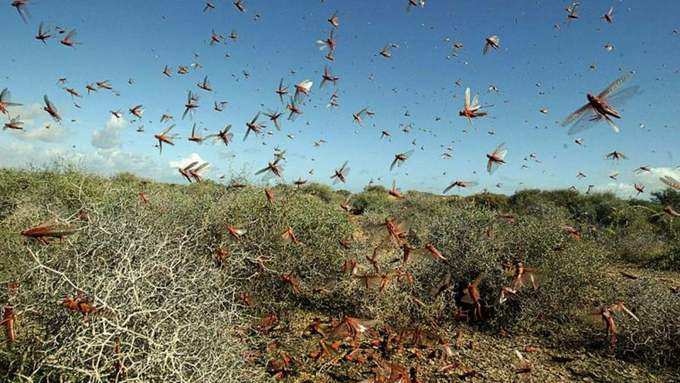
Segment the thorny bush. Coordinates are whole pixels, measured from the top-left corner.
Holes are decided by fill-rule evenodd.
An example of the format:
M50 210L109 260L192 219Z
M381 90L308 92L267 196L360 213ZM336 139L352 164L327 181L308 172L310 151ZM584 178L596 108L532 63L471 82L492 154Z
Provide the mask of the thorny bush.
M557 340L563 336L586 333L604 338L604 331L578 319L598 305L624 300L642 320L638 323L621 318L617 354L665 365L677 363L678 298L664 286L644 280L622 289L607 275L607 267L619 259L611 254L620 250L608 241L624 234L634 238L642 230L663 239L675 226L662 227L635 209L610 207L627 205L609 197L588 199L588 220L575 210L583 197L575 193L525 194L511 198L488 194L463 199L410 192L401 200L390 199L384 189L372 188L349 198L354 209L350 214L339 207L347 197L319 186L296 188L281 186L273 188L274 203L268 201L261 187L232 188L209 182L185 186L150 183L127 174L104 180L68 169L61 171L0 171L0 237L2 248L0 281L5 285L18 284L1 291L0 302L14 306L17 341L0 348L0 364L4 379L107 380L255 381L266 379L265 368L252 369L253 357L261 367L268 363L252 350L264 350L263 339L253 335L252 325L271 312L285 318L289 311L318 313L337 318L346 315L370 319L398 328L437 323L449 326L465 318L485 330L527 331ZM46 245L20 237L20 231L57 218L75 228L76 233ZM511 265L521 262L533 272L540 286L534 290L529 284L501 305L498 294L512 279ZM414 248L410 261L403 263L402 250L388 238L384 223L388 217L403 225L407 242ZM480 275L482 318L470 318L471 309L462 299L464 287ZM86 315L63 305L66 299L86 299L97 311ZM389 283L368 288L361 276L389 273ZM430 243L447 259L436 259L423 248ZM341 267L356 260L358 273L352 275ZM576 239L564 229L568 224L580 231L582 239ZM293 233L297 242L284 240L285 232Z

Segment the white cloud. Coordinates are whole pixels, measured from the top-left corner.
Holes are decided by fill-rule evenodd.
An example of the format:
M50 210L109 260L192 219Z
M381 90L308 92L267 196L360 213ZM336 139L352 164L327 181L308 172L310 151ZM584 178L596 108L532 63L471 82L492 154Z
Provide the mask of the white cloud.
M637 192L632 184L627 183L623 182L610 182L604 185L597 185L593 187L593 191L602 192L612 192L616 194L621 197L628 197L632 195L637 194Z
M120 134L127 125L127 121L123 118L116 118L115 116L111 116L105 127L94 131L93 133L91 142L94 147L101 149L110 149L120 147L121 143Z
M24 123L24 125L29 127L35 125L37 121L44 121L47 117L47 113L43 111L42 107L43 108L42 104L35 103L30 105L23 105L18 107L14 107L9 109L12 117L20 116L20 118Z
M0 157L0 167L12 167L17 168L38 167L42 168L51 166L60 163L66 163L79 165L82 158L81 154L69 150L65 147L52 147L30 142L13 141L9 142L0 143L0 152L9 154Z
M50 123L49 117L42 109L42 104L31 104L10 109L13 117L18 117L24 124L24 130L10 130L10 133L13 137L23 141L37 141L53 143L64 141L69 135L66 128Z
M66 128L55 126L50 126L49 128L45 127L41 127L28 130L13 130L12 133L13 137L25 141L39 141L53 143L62 142L68 137Z
M170 181L174 179L175 173L162 166L159 161L148 155L124 151L119 148L100 149L84 152L73 150L63 146L59 147L49 146L28 142L13 141L9 142L0 142L0 151L9 155L0 156L0 167L26 168L31 166L40 167L48 167L58 164L69 164L86 171L104 175L110 175L121 172L128 172L162 181Z
M651 191L659 189L663 189L667 187L664 183L660 181L660 177L668 176L672 177L676 179L680 179L680 168L664 167L657 167L653 168L650 168L650 172L643 172L637 175L636 176L636 182L639 182L643 184Z
M201 158L199 154L195 153L192 153L191 155L186 158L181 159L176 161L169 161L168 163L170 168L174 169L186 167L189 164L196 161L200 164L200 163L207 162Z
M199 154L193 153L186 158L181 159L176 161L169 161L168 163L169 167L175 171L179 168L183 168L193 162L198 162L198 166L206 162L208 162L201 158ZM204 175L211 169L210 165L207 165L200 173Z
M674 167L676 168L668 167L656 167L654 168L650 168L650 172L643 172L642 175L652 175L658 178L665 176L670 176L676 178L680 178L680 167Z
M28 165L32 164L25 160L30 157L30 154L35 150L33 144L21 142L14 141L10 142L4 142L0 144L0 149L5 155L0 156L0 167L18 167L22 165Z
M612 182L602 185L595 185L594 190L599 192L603 192L607 191L612 192L623 198L635 197L642 198L649 198L652 192L664 189L668 186L659 180L664 176L669 176L680 179L680 168L664 167L657 167L651 168L649 172L643 172L635 174L627 178L628 182L621 181L619 182ZM635 183L642 184L645 188L645 192L638 195L637 189L633 188Z
M158 180L169 180L173 173L162 167L160 163L153 157L144 154L125 151L119 148L108 148L106 149L97 149L93 152L83 154L83 165L85 169L101 174L109 175L121 172L130 172L145 177L149 177Z

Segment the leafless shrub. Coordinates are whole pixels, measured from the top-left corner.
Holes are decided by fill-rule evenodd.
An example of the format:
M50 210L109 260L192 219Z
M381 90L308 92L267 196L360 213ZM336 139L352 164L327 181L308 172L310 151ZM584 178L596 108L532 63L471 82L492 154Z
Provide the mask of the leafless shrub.
M624 293L616 298L625 300L627 306L633 308L640 321L638 322L625 315L618 317L621 321L620 328L621 333L617 347L617 352L625 358L636 360L645 360L655 365L676 366L680 363L680 314L680 296L666 286L651 279L643 279L633 283Z
M260 379L262 372L247 367L242 356L249 346L244 340L244 326L250 321L237 302L238 282L229 274L215 267L204 241L208 228L201 218L211 200L209 193L196 192L189 198L171 187L147 189L149 204L139 203L137 183L122 183L64 176L53 183L38 185L18 202L19 207L2 220L2 231L6 234L8 255L13 262L11 280L21 283L15 294L3 291L2 300L12 303L17 313L17 342L0 350L3 378L105 381L252 381ZM54 240L48 246L18 238L19 231L50 218L54 214L67 219L78 231L62 241ZM86 315L67 309L62 302L66 297L75 298L78 293L87 298L97 311ZM47 194L67 194L68 198L29 198ZM104 183L95 194L86 190L94 182ZM65 191L56 189L66 183L73 189Z

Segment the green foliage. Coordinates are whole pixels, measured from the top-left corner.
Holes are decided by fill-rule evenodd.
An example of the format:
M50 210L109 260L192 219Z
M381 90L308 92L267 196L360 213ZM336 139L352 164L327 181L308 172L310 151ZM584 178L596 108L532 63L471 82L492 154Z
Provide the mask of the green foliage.
M0 293L0 302L13 304L19 315L16 344L0 348L2 379L34 373L34 380L114 380L117 357L113 352L114 340L119 337L129 380L262 381L265 370L244 364L242 353L262 348L265 339L247 330L257 318L271 311L283 316L290 311L367 318L398 328L436 322L447 328L457 325L459 309L468 312L470 322L483 330L503 330L547 336L556 343L580 334L579 343L594 338L605 353L604 331L581 319L597 305L624 300L641 318L640 324L617 314L621 329L617 355L660 365L678 364L678 297L665 286L643 279L622 287L612 281L610 266L622 260L680 272L678 224L658 212L676 194L664 192L651 202L623 201L608 193L585 195L570 191L522 191L510 197L487 193L459 199L409 191L404 199L393 199L383 187L371 187L354 195L314 183L300 188L284 185L274 186L275 202L269 204L261 187L229 188L210 182L181 186L148 182L126 173L108 179L80 173L69 167L49 170L0 170L0 280L20 282L18 294ZM57 218L78 229L76 233L46 246L18 235L23 230ZM502 288L512 285L513 273L509 266L522 261L540 283L536 290L528 283L502 305L498 300ZM67 310L58 302L82 290L102 312L84 319L81 314ZM404 264L400 247L388 238L384 219L392 218L403 227L407 241L414 249L410 260ZM478 276L484 318L476 318L462 299L464 287ZM388 276L385 287L367 287L362 275ZM340 270L347 259L358 262L357 275ZM564 230L566 224L581 230L582 240L576 240ZM424 248L431 243L447 260L434 259ZM290 228L301 244L284 241L283 234ZM348 197L356 215L344 212L340 206ZM299 292L283 279L287 275L299 280ZM229 227L246 230L238 239L228 233ZM247 307L241 297L250 295L254 306ZM378 270L366 257L375 254ZM149 202L144 204L138 193L143 192Z
M329 203L335 199L334 193L332 189L327 185L316 183L311 183L306 185L300 189L302 193L313 195L317 197L323 201Z
M380 186L373 186L367 188L362 192L353 196L351 202L354 214L377 213L385 212L392 202L386 189Z
M210 235L207 241L211 244L213 252L220 248L229 250L230 256L223 266L238 278L249 279L251 283L245 286L255 298L269 302L284 302L286 298L294 298L290 287L281 281L281 275L292 274L298 278L304 291L320 286L324 286L338 277L344 259L339 241L351 238L352 229L347 218L339 208L333 209L314 196L296 192L281 197L272 205L267 202L263 193L252 191L237 191L223 196L208 210L204 219L208 222ZM290 227L301 244L287 243L282 239L282 235ZM232 226L247 232L238 240L228 234L227 226ZM266 272L260 271L260 265L264 266Z
M556 324L561 324L568 315L573 305L584 300L583 287L594 283L602 272L605 256L595 248L573 240L560 227L567 219L560 210L543 211L543 215L522 216L514 224L501 221L490 211L466 208L434 222L431 231L431 241L449 260L443 265L433 264L434 269L422 275L423 283L431 279L432 273L449 274L456 283L450 293L460 295L464 286L482 274L480 290L489 324L510 328L518 324L530 328L536 326L538 315L542 314L542 323L546 323L546 319L553 318ZM517 297L504 304L499 303L501 288L512 284L512 272L505 272L502 265L512 265L518 262L539 271L534 273L540 284L540 288L534 291L530 286L520 291ZM435 284L440 282L441 278L433 280Z
M659 255L653 259L649 262L649 266L662 270L667 270L671 271L680 272L680 241L677 240L667 246L667 251Z
M659 204L666 206L671 206L676 208L680 208L680 191L670 188L660 191L652 192L653 200Z
M507 210L509 203L509 198L505 195L486 192L466 197L466 199L474 202L478 206L496 210Z

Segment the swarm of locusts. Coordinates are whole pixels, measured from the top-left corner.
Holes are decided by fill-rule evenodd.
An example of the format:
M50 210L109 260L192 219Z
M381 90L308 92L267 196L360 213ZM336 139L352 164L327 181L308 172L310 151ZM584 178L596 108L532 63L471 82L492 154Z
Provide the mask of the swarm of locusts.
M495 262L490 270L472 269L463 277L448 272L462 257L430 237L426 239L391 212L376 222L379 240L367 249L355 245L363 231L333 243L346 256L339 265L320 257L302 267L298 262L306 252L319 252L309 233L320 229L313 222L295 226L293 214L277 215L287 202L269 182L273 180L298 191L310 187L314 173L335 185L351 185L358 176L349 171L362 160L339 150L327 169L310 168L286 183L286 171L292 167L280 142L295 140L294 131L306 117L322 111L341 114L343 120L357 135L375 129L373 145L386 145L402 135L410 137L385 158L372 158L387 174L404 173L429 150L416 134L442 135L408 121L394 124L401 132L379 125L383 111L368 99L343 112L346 77L342 65L352 60L343 49L359 38L344 30L343 12L335 11L322 15L323 32L316 36L315 62L322 63L316 73L300 74L294 64L287 73L274 73L265 88L270 98L245 112L243 120L209 127L200 120L207 112L219 117L230 113L236 103L221 96L216 76L200 74L159 117L144 99L117 106L107 105L102 114L113 121L129 120L156 157L178 152L182 143L196 150L229 149L255 142L265 147L283 131L272 156L258 157L256 170L251 173L266 182L255 208L262 216L246 217L259 223L275 216L280 227L270 232L274 245L254 234L241 216L215 229L207 219L195 227L210 226L212 231L188 245L188 233L147 232L167 240L210 252L210 268L222 277L230 272L253 271L240 279L286 295L299 307L310 306L318 310L295 335L313 342L312 348L297 356L275 339L239 356L243 363L257 362L265 366L266 372L277 381L297 377L301 365L317 363L321 371L338 365L363 366L371 370L357 381L364 383L425 383L424 366L449 379L454 373L460 379L487 379L481 368L460 364L455 349L474 353L474 347L464 343L461 329L454 343L446 336L450 322L474 326L489 323L497 312L523 306L545 289L543 266L525 258L523 244L503 251L512 252L512 261ZM67 319L89 327L94 334L99 320L116 328L97 352L116 358L107 368L118 379L132 370L130 361L140 355L125 355L133 347L163 350L163 365L173 365L173 355L187 354L144 334L140 335L107 317L114 314L97 294L81 289L63 272L40 260L34 249L46 250L75 244L90 230L108 231L83 208L68 219L34 220L14 233L36 262L35 269L58 275L60 286L67 286L69 293L51 306ZM586 93L584 103L560 122L564 136L577 134L599 124L619 133L624 116L623 103L640 93L640 86L625 87L635 74L624 70L600 92ZM313 297L330 296L344 284L361 287L358 294L388 299L390 290L426 292L406 297L413 306L410 323L397 327L345 309L344 302L316 302ZM581 310L601 323L599 340L616 351L620 333L630 319L640 323L635 304L613 299ZM233 330L244 343L248 335L268 336L284 327L285 315L258 301L256 291L229 291L239 305L252 310L250 326L241 324ZM448 115L463 125L465 134L501 114L483 103L462 78L455 81L465 92L452 92L463 101L449 106L441 115L431 116L437 123ZM8 345L37 337L29 326L22 326L34 314L13 301L21 283L9 282L0 320ZM123 87L134 88L136 81L131 76L124 85L103 76L76 86L63 76L57 81L59 94L69 98L76 109L84 108L80 101L104 92L119 96ZM40 23L29 38L39 49L55 47L64 52L85 52L76 29ZM474 159L472 174L493 177L518 163L508 156L508 144L491 142ZM21 135L33 123L6 87L0 93L0 113L5 119L3 131ZM173 82L189 77L207 65L196 52L191 61L160 63L150 70L159 81ZM210 162L193 158L173 163L173 177L198 189L208 184ZM485 31L475 43L473 60L502 60L513 40ZM146 212L159 219L172 208L140 184L126 205L136 212ZM408 44L381 41L365 56L376 68L386 68L407 54ZM201 37L207 49L228 49L251 37L243 31L221 31L217 26ZM70 112L58 99L43 93L36 112L62 129ZM558 222L548 226L557 228L559 243L550 251L558 251L564 246L583 243L590 228ZM474 238L480 242L493 239L499 225L519 226L521 221L515 211L499 211ZM524 355L538 350L527 346L511 353L513 373L522 378L536 371L533 362ZM256 1L231 0L226 3L236 17L251 17L256 24L263 20ZM481 183L476 176L446 176L436 190L471 190ZM350 194L342 203L333 202L333 211L354 224L359 214ZM393 185L379 196L408 206L411 195L397 188L397 179L377 180ZM12 0L9 4L26 25L32 20L29 9L40 4L29 0ZM142 303L151 306L165 300L176 280L170 278L153 286L157 295ZM565 25L573 25L583 20L579 1L568 4ZM428 7L426 0L400 0L410 14L424 13ZM528 150L521 171L543 163L547 156ZM200 14L216 14L225 2L200 1ZM132 312L122 323L144 322L154 307ZM671 221L680 215L670 203L652 217ZM629 157L617 149L600 158L620 165ZM232 76L244 82L260 74L249 65ZM281 269L271 265L272 252L283 252L290 257ZM666 173L658 180L673 190L680 190L680 181ZM454 144L441 141L442 159L455 159ZM615 23L613 6L596 21L604 27ZM652 186L637 181L632 186L636 196L649 194ZM442 273L419 280L415 270L422 266ZM453 60L467 54L466 44L455 40ZM633 175L653 174L652 166L637 163ZM225 190L232 192L251 187L242 181L233 181ZM572 169L578 180L589 179L590 169ZM315 137L313 151L326 146L328 138ZM325 283L308 283L304 276L317 273ZM444 308L438 316L428 316L436 300ZM497 96L500 88L492 84L482 98ZM172 367L181 372L199 369L190 363ZM174 311L157 325L175 324ZM176 326L174 337L196 329ZM335 268L326 275L313 268L330 265ZM378 81L384 73L368 73L369 82ZM543 119L555 109L544 106L539 110ZM94 248L82 256L97 257L102 249ZM588 140L568 138L584 149ZM146 134L144 123L161 124ZM171 310L191 311L183 302ZM596 82L602 87L614 77L605 77ZM210 305L225 304L220 294ZM483 138L496 135L496 128L482 134ZM136 262L122 256L116 262ZM409 364L409 358L427 362ZM608 176L616 182L619 171ZM424 289L425 282L431 282L434 288ZM234 143L234 133L244 138ZM492 280L503 284L489 288ZM161 267L147 272L165 272ZM412 113L405 107L404 118ZM312 122L303 121L311 131ZM590 183L586 194L596 187ZM606 51L615 49L607 42ZM38 339L46 343L61 341Z

